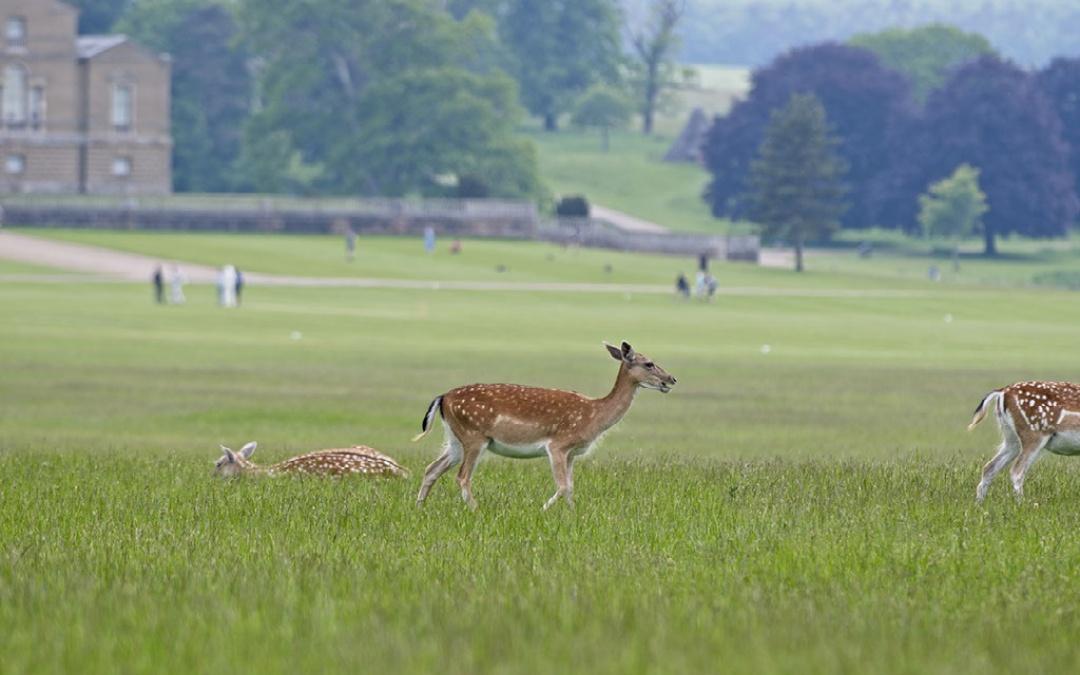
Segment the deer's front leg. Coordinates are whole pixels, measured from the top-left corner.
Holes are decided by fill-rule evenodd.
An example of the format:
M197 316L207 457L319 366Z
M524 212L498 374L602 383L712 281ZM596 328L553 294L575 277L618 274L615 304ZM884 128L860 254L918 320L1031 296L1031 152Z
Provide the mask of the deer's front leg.
M478 438L464 444L463 459L458 475L458 481L463 499L470 509L476 510L478 504L472 494L471 485L472 475L478 459L487 446L487 440L483 438Z
M572 482L570 470L571 461L569 448L559 446L549 445L548 453L557 490L542 508L547 511L562 495L566 500L569 506L573 507L572 490Z

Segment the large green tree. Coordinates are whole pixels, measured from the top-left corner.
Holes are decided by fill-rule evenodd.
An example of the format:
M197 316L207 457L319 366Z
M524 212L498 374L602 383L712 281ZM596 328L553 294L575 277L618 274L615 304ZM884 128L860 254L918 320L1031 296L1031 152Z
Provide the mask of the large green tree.
M447 177L453 185L464 181L485 186L487 194L520 196L533 193L538 180L530 143L514 137L513 122L517 105L514 82L505 76L481 76L459 69L417 69L373 84L363 97L364 120L355 133L339 139L335 149L326 157L326 163L345 183L364 187L368 193L398 196L415 190L434 195L444 191Z
M652 134L655 114L665 92L678 82L680 71L675 59L679 43L676 30L685 10L685 0L652 0L649 5L647 17L640 26L630 28L631 60L631 71L642 119L642 133Z
M260 190L300 184L310 192L346 194L443 194L453 183L487 181L483 188L494 196L524 196L537 193L536 161L530 145L514 139L513 126L519 115L513 82L494 68L495 23L482 13L470 12L460 21L428 0L242 0L240 14L247 43L261 64L257 88L261 107L248 122L244 165L258 170L253 187ZM274 166L257 166L272 157L278 160Z
M628 123L632 115L630 104L619 90L606 85L593 85L578 101L573 112L572 123L581 127L592 127L601 130L602 148L605 153L609 150L609 129L623 127Z
M237 27L232 13L221 2L213 0L141 0L121 18L118 26L149 47L171 54L172 60L171 114L174 143L173 158L174 187L177 191L212 192L243 190L249 183L237 169L244 123L250 112L252 97L252 80L248 67L249 55L237 39Z
M918 219L925 235L929 237L949 239L959 239L976 233L981 224L981 219L987 210L986 199L978 184L979 169L961 163L950 176L930 185L927 192L919 197L920 208Z
M499 35L509 54L507 69L518 82L522 101L532 114L542 117L546 130L556 130L560 115L571 109L576 99L595 82L613 82L617 78L621 52L618 9L612 0L506 0L499 10Z
M664 93L678 82L679 69L675 61L678 39L676 28L686 9L685 0L652 0L648 9L649 14L643 26L631 29L632 65L633 80L637 93L639 110L642 115L642 133L652 134L652 122Z
M846 166L836 151L837 140L829 134L824 107L813 94L795 94L784 107L773 111L756 160L751 164L750 191L751 217L761 225L763 236L768 239L788 241L795 249L795 271L803 271L803 247L808 240L828 237L839 225L839 218L846 207L843 198L846 191L843 181Z
M881 60L883 64L906 75L912 83L913 96L920 102L924 102L931 92L941 87L955 68L981 56L995 53L987 38L977 34L965 32L945 24L932 24L911 29L891 28L877 33L861 34L851 37L850 44L872 50Z

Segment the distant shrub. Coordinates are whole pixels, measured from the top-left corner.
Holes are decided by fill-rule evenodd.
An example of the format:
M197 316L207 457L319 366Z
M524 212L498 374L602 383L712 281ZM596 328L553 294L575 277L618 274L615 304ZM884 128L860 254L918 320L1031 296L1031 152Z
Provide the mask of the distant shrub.
M490 196L490 191L487 184L480 178L467 173L459 177L456 189L456 197L464 199L472 199L486 198Z
M1037 285L1044 286L1048 286L1070 290L1080 290L1080 271L1074 271L1058 270L1056 271L1039 273L1032 277L1032 282Z
M581 195L574 195L561 198L556 205L556 215L560 217L589 217L590 213L590 206L586 197Z

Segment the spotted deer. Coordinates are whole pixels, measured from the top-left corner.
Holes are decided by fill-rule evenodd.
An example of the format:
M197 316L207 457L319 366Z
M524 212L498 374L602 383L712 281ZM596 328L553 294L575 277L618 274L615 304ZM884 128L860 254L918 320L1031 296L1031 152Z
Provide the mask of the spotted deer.
M215 473L223 478L244 475L276 475L289 474L331 476L358 474L371 476L404 477L408 475L408 471L391 458L367 446L355 446L351 448L322 450L299 455L269 466L259 466L249 460L258 445L254 442L249 442L236 452L222 445L223 456L215 463Z
M1011 479L1017 499L1023 496L1023 486L1026 474L1044 449L1060 455L1080 455L1080 385L1064 382L1029 381L1014 384L991 392L985 396L976 409L968 430L973 429L993 408L1003 438L995 456L983 467L981 479L976 490L976 501L981 502L995 476L1012 460Z
M644 387L668 393L677 380L646 356L634 351L630 344L623 342L621 348L604 343L609 354L620 363L613 389L603 398L590 398L575 392L509 384L474 384L456 388L434 398L422 420L421 433L412 440L418 441L430 431L436 414L442 415L445 437L443 453L427 467L417 499L418 505L423 503L433 485L446 471L460 464L457 478L463 499L472 509L477 506L471 490L472 475L479 457L486 450L505 457L522 459L548 456L557 489L543 507L548 510L560 497L573 506L573 459L588 453L604 433L620 421L630 407L639 388Z

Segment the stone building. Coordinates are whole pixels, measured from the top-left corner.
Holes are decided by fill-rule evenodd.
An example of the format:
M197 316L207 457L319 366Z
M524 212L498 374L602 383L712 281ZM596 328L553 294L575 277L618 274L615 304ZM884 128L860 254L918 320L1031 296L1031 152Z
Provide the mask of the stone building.
M0 0L0 171L0 192L119 194L163 194L171 192L170 79L171 68L168 57L151 52L121 35L76 35L78 9L57 0Z

